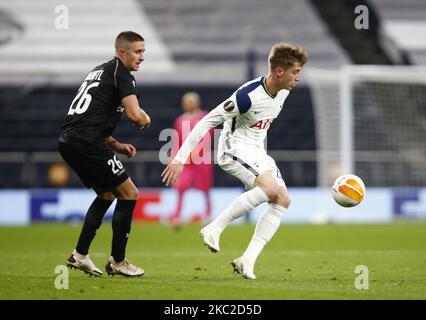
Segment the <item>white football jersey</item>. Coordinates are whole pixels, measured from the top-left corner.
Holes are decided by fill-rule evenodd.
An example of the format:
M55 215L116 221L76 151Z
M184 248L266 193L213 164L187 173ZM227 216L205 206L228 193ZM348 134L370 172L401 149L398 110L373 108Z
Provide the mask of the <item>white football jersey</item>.
M176 155L175 159L184 164L190 153L196 146L200 140L209 129L217 126L222 123L224 124L219 143L219 149L224 150L224 149L231 150L238 153L239 149L251 149L265 151L264 142L269 128L274 119L277 118L283 107L284 102L290 92L284 89L279 91L274 97L269 93L265 83L265 77L260 77L246 83L237 89L231 96L208 113L193 129Z

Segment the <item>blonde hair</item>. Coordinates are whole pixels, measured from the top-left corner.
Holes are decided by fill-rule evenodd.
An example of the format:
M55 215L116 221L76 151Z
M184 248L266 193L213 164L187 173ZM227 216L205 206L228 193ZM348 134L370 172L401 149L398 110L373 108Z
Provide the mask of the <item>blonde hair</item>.
M292 66L296 63L299 63L302 67L307 61L307 55L306 50L302 47L293 46L289 44L283 43L278 43L273 46L270 52L268 60L271 72L274 68L281 67L286 69Z

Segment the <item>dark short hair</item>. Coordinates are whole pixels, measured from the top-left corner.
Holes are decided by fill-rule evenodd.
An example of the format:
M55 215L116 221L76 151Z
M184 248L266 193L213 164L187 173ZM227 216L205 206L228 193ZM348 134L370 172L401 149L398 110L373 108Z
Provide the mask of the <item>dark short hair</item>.
M270 53L268 60L269 61L271 70L277 67L281 67L286 69L292 66L296 63L299 63L302 67L307 61L307 54L305 49L301 47L293 46L289 44L285 43L278 43L273 46Z
M144 41L144 38L139 34L135 32L131 31L123 31L116 37L115 42L115 48L117 49L125 47L127 43L132 43L140 41Z

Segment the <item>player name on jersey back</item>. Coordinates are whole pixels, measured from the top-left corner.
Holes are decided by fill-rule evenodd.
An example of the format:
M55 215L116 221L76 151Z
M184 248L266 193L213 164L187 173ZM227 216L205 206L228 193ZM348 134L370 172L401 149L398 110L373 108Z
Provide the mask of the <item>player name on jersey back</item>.
M100 81L101 79L102 73L103 75L104 70L94 70L96 71L91 71L86 77L84 80L85 81Z

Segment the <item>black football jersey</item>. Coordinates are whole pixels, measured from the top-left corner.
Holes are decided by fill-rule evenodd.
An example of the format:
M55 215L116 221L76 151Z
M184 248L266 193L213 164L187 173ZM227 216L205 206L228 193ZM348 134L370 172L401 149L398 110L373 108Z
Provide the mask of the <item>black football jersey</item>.
M71 104L66 119L62 125L62 131L60 135L60 141L84 145L104 143L105 139L111 135L121 119L121 115L124 110L122 103L122 99L129 95L133 94L137 96L135 79L131 73L124 66L121 60L115 57L115 58L107 62L96 67L88 73Z

